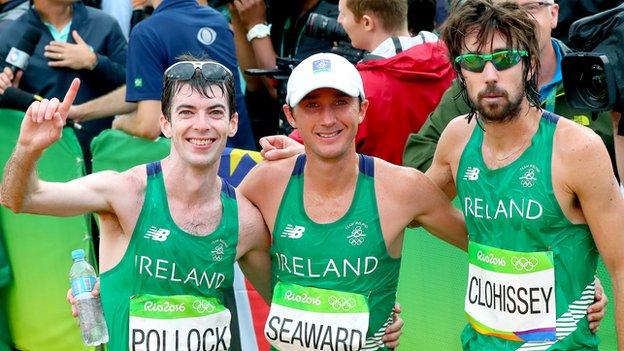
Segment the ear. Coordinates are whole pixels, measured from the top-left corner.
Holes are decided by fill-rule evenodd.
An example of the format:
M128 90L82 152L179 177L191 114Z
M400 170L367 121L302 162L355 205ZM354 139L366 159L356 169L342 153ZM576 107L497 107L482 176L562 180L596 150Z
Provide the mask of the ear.
M376 21L375 17L367 14L364 14L361 18L359 22L363 27L364 30L371 32L375 30L376 28Z
M161 113L159 123L160 121L161 130L164 136L168 138L171 138L172 134L171 129L171 122L167 120L164 114L162 114Z
M238 113L236 112L231 115L229 123L229 130L228 137L233 137L236 133L238 129Z
M558 18L559 6L558 4L552 4L549 9L551 17L550 25L552 30L553 29L556 28L558 22Z
M360 108L358 125L362 123L364 119L369 105L369 101L366 99L364 99L360 104Z
M296 129L296 122L292 113L292 109L288 104L284 104L283 107L283 111L287 119L287 120L292 127Z

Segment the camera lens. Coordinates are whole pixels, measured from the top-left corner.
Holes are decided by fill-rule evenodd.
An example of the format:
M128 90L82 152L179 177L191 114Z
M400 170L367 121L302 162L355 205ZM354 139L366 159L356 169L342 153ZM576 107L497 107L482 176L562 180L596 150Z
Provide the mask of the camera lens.
M337 20L326 16L315 13L311 13L306 23L306 34L310 36L331 41L351 41L343 27L339 24Z
M602 104L608 96L606 81L606 74L604 70L601 66L594 63L587 72L582 73L580 76L578 88L582 96L591 107L597 104Z

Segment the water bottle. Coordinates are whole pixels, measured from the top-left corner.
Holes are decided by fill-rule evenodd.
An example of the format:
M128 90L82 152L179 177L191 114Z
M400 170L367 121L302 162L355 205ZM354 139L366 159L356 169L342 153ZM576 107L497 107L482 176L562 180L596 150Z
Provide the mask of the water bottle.
M96 346L108 342L109 338L106 323L104 318L100 298L92 296L91 292L96 282L96 276L94 268L85 260L85 253L83 249L72 250L72 258L74 262L69 273L69 277L71 285L72 293L76 301L75 305L78 312L79 323L84 344L88 346Z

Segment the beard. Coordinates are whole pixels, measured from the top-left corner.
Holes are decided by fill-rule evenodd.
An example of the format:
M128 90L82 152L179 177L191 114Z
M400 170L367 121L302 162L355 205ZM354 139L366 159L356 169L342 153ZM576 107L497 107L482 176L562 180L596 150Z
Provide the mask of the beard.
M473 101L480 118L485 122L498 123L505 123L513 121L518 117L523 99L523 95L519 94L516 96L510 97L508 92L494 85L488 85L485 90L478 93L476 101ZM498 102L485 102L486 95L494 95L499 96Z

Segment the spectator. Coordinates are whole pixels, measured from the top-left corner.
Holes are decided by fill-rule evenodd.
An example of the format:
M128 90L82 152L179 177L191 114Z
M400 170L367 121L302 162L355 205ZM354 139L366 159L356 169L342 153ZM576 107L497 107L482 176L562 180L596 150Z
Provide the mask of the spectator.
M538 31L539 51L541 68L537 80L541 100L543 109L568 118L592 129L599 134L613 156L613 144L612 127L608 113L601 114L596 120L592 120L590 111L575 109L568 105L563 88L561 69L561 61L564 55L571 51L564 43L557 39L551 37L551 32L557 25L559 6L551 1L517 0L518 4L528 12L536 22ZM444 95L440 103L417 134L411 134L407 141L403 158L403 164L424 171L429 168L441 133L453 117L467 113L469 109L465 99L459 98L461 90L460 84L456 80Z
M198 57L208 57L223 64L234 73L239 120L238 134L228 141L228 146L246 149L254 149L255 145L248 119L246 108L241 90L232 32L222 14L209 7L202 7L194 0L151 0L151 5L156 9L150 17L142 21L131 31L128 52L128 72L125 86L101 98L82 105L74 106L70 112L70 118L85 120L101 117L107 113L118 115L124 113L137 112L115 118L113 128L120 129L137 136L153 139L160 135L159 118L161 114L161 105L162 77L165 69L176 61L180 55L188 53Z
M429 114L437 105L444 92L449 86L454 76L453 70L446 56L446 48L433 33L424 31L413 37L409 36L407 21L407 3L403 0L389 0L381 2L365 0L340 0L339 5L340 12L339 21L347 32L354 47L372 52L356 66L362 77L367 98L370 103L369 109L358 129L355 141L357 152L381 158L395 164L401 164L403 151L408 135L419 130ZM293 137L299 141L298 133L294 132Z
M22 38L24 25L29 25L41 30L42 36L29 62L28 68L22 73L15 74L6 66L0 76L0 94L11 84L29 92L49 98L62 97L72 80L77 77L83 82L83 87L76 98L77 102L84 102L105 94L122 84L125 78L125 63L127 44L119 26L113 18L99 10L87 7L82 2L57 0L34 0L32 5L24 15L11 23L0 33L0 57L4 58L12 47ZM85 154L85 161L90 159L89 143L91 139L101 131L111 126L112 117L83 123L84 128L76 133Z
M333 47L333 42L309 36L305 34L305 26L310 13L317 13L335 19L338 15L338 9L336 4L321 0L287 1L267 0L268 10L264 0L237 0L232 3L230 10L232 17L232 24L235 34L238 58L243 71L250 68L272 69L276 67L276 57L286 57L301 60L313 54L328 51ZM247 76L246 98L255 135L260 137L277 133L282 102L277 101L278 94L275 82Z

